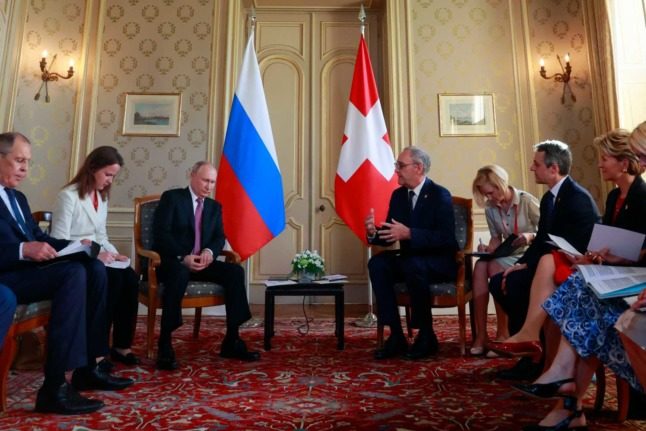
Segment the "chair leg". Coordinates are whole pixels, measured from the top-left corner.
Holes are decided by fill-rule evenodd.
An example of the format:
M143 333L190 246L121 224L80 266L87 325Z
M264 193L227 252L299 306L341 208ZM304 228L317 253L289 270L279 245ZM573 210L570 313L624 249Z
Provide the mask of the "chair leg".
M405 305L407 306L404 306L405 310L405 316L407 331L408 338L412 338L413 337L413 333L411 323L411 308L409 305Z
M199 337L199 331L201 323L202 311L202 307L196 307L195 310L194 319L193 338L196 339Z
M606 383L605 372L605 368L601 363L597 368L595 372L596 378L596 392L594 405L593 409L595 413L599 413L602 409L605 396Z
M618 407L617 418L618 422L624 422L627 418L630 401L630 390L628 382L624 379L617 376L616 379L616 387L617 393Z
M154 300L150 300L148 304L147 324L146 343L146 357L151 360L153 356L153 345L155 328L156 314L156 307L154 303Z
M3 346L2 351L0 351L0 412L5 412L7 409L7 398L8 392L7 387L8 373L16 352L17 344L14 335L10 329Z
M465 304L458 304L457 307L458 311L459 329L459 343L461 355L464 356L466 355L466 321Z

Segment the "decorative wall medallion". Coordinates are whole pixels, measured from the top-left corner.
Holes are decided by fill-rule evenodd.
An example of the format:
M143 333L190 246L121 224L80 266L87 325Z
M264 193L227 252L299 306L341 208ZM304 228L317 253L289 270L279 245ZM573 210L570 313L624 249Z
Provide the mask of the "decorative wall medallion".
M181 39L177 41L176 41L174 45L174 48L178 55L182 57L186 56L186 55L192 51L192 44L190 40L186 39Z
M470 31L468 27L464 25L460 24L459 24L453 27L453 34L458 40L463 41L470 35Z
M583 151L582 152L582 156L586 163L591 164L596 162L598 158L597 157L597 152L594 147L593 145L584 145Z
M152 75L148 74L142 74L137 77L136 84L137 88L141 91L144 92L148 90L153 87L154 83L154 79Z
M462 8L467 2L467 0L452 0L452 3L459 8Z
M110 126L115 122L116 115L115 114L112 110L105 109L100 111L97 117L97 121L100 126L105 129L106 129Z
M197 111L201 111L208 103L208 99L207 95L203 92L196 92L192 93L189 100L192 107Z
M27 33L26 38L26 42L30 49L36 49L41 43L42 38L38 32L32 30Z
M556 22L555 22L553 26L553 33L560 39L564 39L569 29L569 26L567 22L561 20Z
M438 8L437 10L436 8L434 15L437 21L438 21L442 24L445 24L451 20L453 15L451 11L452 10L450 10L446 8Z
M499 130L498 132L498 136L496 140L497 143L500 148L506 150L510 148L513 141L513 137L510 131L508 130Z
M163 39L168 40L174 33L175 35L176 25L169 21L165 21L159 25L157 29L158 33L162 36Z
M168 6L172 5L174 2L174 0L162 0L164 1L164 5L165 4Z
M54 18L50 17L45 19L43 27L47 33L51 36L52 35L60 30L60 24L58 20Z
M128 191L128 197L131 202L135 197L145 196L144 195L148 194L147 190L144 186L140 185L136 185L131 187L130 187Z
M188 75L184 74L179 74L174 77L172 83L175 90L181 92L190 86L191 81Z
M427 8L431 6L434 0L418 0L418 5L422 7L423 8Z
M119 5L111 5L107 10L107 15L110 20L114 23L116 22L123 17L125 12L123 7Z
M148 39L143 39L139 44L139 51L147 57L149 56L156 51L157 47L157 42L151 39L147 38Z
M197 56L199 57L195 57L192 61L192 67L195 73L199 75L203 74L203 73L209 69L209 59L203 56Z
M169 151L168 158L171 163L176 167L180 166L182 162L186 161L186 156L187 154L185 149L181 147L174 147Z
M79 6L75 4L66 4L63 8L63 13L67 19L67 20L71 22L74 21L79 18L81 14L81 10Z
M125 36L129 39L133 39L135 36L139 34L140 30L140 26L138 23L134 22L129 22L125 24L124 25L122 31Z
M167 138L153 138L153 145L159 149L163 148L166 144L167 142Z
M542 57L546 59L551 57L553 55L554 51L554 46L551 42L547 41L542 41L538 44L537 49L537 53L539 57Z
M199 148L206 140L206 133L204 130L195 128L197 129L191 129L188 134L187 138L190 144L195 148Z
M192 6L188 5L181 5L177 10L177 16L181 21L186 23L187 22L194 16L194 9Z
M565 142L571 145L575 145L575 146L581 143L581 134L579 130L578 129L568 128L565 132L564 136Z
M155 66L161 75L165 75L172 69L174 65L174 61L170 57L162 56L157 59L155 63Z
M30 5L32 10L37 14L44 10L45 8L45 0L31 0Z
M39 147L43 146L49 139L50 135L48 129L41 126L35 126L31 128L29 136L31 142L34 146Z
M32 166L29 171L29 183L36 185L40 184L46 177L47 173L42 164L38 163Z
M417 31L418 36L424 40L425 41L430 41L430 39L434 37L436 33L436 30L434 26L427 24L426 24L419 26L419 27Z
M437 50L436 48L438 54L445 59L446 59L454 52L454 48L452 43L444 41L439 44L438 43Z
M59 41L59 48L61 52L65 55L70 56L75 52L77 51L78 46L78 42L75 40L71 38L67 37L68 38L64 38Z
M131 152L130 157L134 164L138 167L143 166L146 161L149 160L149 149L142 147L135 147Z
M137 60L135 57L129 56L125 56L120 62L120 68L125 74L129 74L137 68L138 64Z
M548 8L542 7L541 8L537 8L534 12L534 19L537 23L542 24L546 24L551 16L551 12Z
M156 166L149 169L148 174L148 178L154 185L159 186L167 177L167 172L165 168L161 166Z
M155 20L159 15L159 9L158 7L154 5L148 4L142 8L141 13L142 17L149 23Z
M193 32L198 39L202 40L206 39L209 35L211 31L211 26L206 22L200 22L196 24L195 24L193 28Z
M118 77L114 74L107 74L103 75L100 81L100 85L103 87L106 92L110 92L118 85L119 81Z
M572 37L570 44L574 52L581 52L585 46L584 36L580 33L575 33Z
M116 39L113 38L106 40L103 45L105 51L107 55L111 57L115 56L115 54L119 52L121 48L121 42Z
M593 118L593 113L591 108L590 107L586 107L579 110L578 117L579 121L585 126L589 126L592 124Z
M567 9L568 13L574 17L578 18L580 10L580 0L571 0L568 2Z
M486 12L481 8L474 8L470 10L469 15L470 19L476 24L480 24L486 20L487 16Z

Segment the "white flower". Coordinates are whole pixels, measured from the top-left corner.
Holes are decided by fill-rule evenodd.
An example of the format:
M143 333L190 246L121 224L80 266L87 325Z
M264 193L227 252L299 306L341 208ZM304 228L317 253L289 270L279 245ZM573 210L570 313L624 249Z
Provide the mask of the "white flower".
M293 273L309 273L317 275L324 274L324 260L318 253L318 251L306 250L300 253L297 253L291 261Z

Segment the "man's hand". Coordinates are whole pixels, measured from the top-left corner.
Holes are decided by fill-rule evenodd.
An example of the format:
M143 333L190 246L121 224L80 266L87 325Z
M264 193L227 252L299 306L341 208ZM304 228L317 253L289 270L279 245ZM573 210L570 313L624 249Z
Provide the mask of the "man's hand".
M392 242L410 239L411 237L410 229L403 224L393 219L391 223L384 222L381 229L378 232L379 238L389 242Z
M501 289L504 294L507 294L506 283L507 277L510 273L527 268L527 264L516 264L504 270L502 277Z
M205 267L210 265L213 261L214 260L213 253L209 250L205 249L201 251L200 256L200 261L204 263Z
M38 262L46 261L54 258L58 256L57 252L52 246L45 242L31 241L33 242L24 242L22 250L24 258L32 260Z
M190 272L198 272L206 268L210 263L206 264L202 259L202 255L186 255L183 260L182 263L189 268Z
M372 237L370 238L374 237L377 231L375 223L374 212L374 208L371 208L369 213L366 217L364 221L364 223L366 230L367 236Z

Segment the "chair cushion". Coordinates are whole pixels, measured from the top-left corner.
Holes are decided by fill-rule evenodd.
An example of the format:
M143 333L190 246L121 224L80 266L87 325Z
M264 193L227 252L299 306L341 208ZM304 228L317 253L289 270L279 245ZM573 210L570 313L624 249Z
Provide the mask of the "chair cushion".
M17 306L13 321L15 323L24 321L37 316L45 314L49 314L51 307L51 301L41 301L28 304L22 304Z
M443 282L441 283L433 283L429 284L429 289L431 294L435 296L456 296L456 287L454 282ZM402 283L396 283L394 288L396 293L407 293L408 291L406 283L400 282ZM471 290L471 286L469 280L465 280L465 294Z
M212 296L216 295L220 296L224 296L224 289L221 285L211 282L189 281L185 295L187 297L197 297ZM139 291L147 295L149 286L147 281L140 281L139 286ZM164 289L164 284L159 282L158 295L160 298Z

